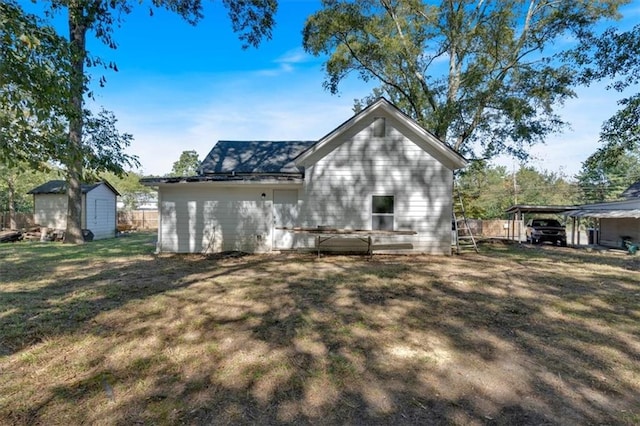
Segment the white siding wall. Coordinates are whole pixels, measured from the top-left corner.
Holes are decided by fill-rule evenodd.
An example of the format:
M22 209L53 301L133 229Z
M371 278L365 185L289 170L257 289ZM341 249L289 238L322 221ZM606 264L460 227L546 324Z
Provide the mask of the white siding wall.
M66 229L67 202L67 194L36 194L34 197L34 221L38 225L52 229Z
M94 235L94 239L115 238L117 226L116 211L116 196L106 185L101 184L84 195L83 205L85 209L83 212L83 228L91 230Z
M600 244L605 246L622 248L622 236L626 236L631 237L632 241L636 242L640 242L640 219L628 218L602 218L600 221ZM631 210L640 209L640 199L635 198L622 201L595 204L584 206L590 210L623 210Z
M203 183L201 184L183 184L161 185L159 189L160 199L160 225L158 231L158 250L162 252L200 253L236 250L251 252L262 252L271 250L273 216L272 215L272 200L273 188L254 186L249 187L241 185L223 186L216 184Z
M611 247L622 247L622 236L631 237L631 240L636 243L640 241L640 219L629 218L607 219L603 218L600 222L600 244Z
M94 239L115 238L117 226L116 217L116 196L106 185L102 184L82 196L81 225L83 229L90 229L94 235ZM66 222L68 199L66 194L36 194L34 200L34 219L36 224L52 229L66 229Z
M358 130L341 141L336 141L334 149L318 161L307 165L303 195L301 217L304 226L311 227L322 225L340 228L371 229L371 204L373 195L394 195L394 230L411 230L419 232L414 236L374 237L374 248L440 254L451 254L452 171L443 165L402 134L396 130L392 119L386 118L386 136L382 138L372 138L373 125ZM313 246L313 238L298 237L298 246Z

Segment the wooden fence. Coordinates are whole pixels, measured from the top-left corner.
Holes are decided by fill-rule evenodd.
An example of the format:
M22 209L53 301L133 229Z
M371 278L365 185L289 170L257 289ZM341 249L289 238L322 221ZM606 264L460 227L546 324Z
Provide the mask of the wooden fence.
M522 221L517 221L514 223L513 221L494 219L496 220L482 220L482 226L481 235L484 237L505 238L509 236L509 238L514 231L510 228L515 225L515 232L517 236L518 230L522 230L524 233L524 225Z
M21 229L25 229L35 226L33 213L15 213L15 219L16 223L14 229L20 230ZM10 216L9 212L0 212L0 229L11 229Z
M511 237L511 233L513 232L509 227L514 225L512 221L496 219L492 220L467 219L467 223L472 234L477 237L496 238L504 238ZM464 227L463 219L458 219L458 227L462 235L467 234L465 225ZM525 228L520 228L522 220L515 223L516 234L519 229L523 229Z
M133 210L131 211L119 211L117 219L119 230L140 229L155 230L158 226L158 210ZM505 238L511 235L511 230L507 228L509 221L505 220L486 220L468 219L469 226L474 236L501 238ZM35 225L34 218L32 213L16 213L16 229L28 228ZM0 228L5 229L10 229L9 212L0 212ZM516 233L518 229L518 223L516 223ZM460 229L464 228L459 224Z
M135 210L133 211L119 211L117 219L119 229L138 229L155 230L158 226L158 212L154 210ZM16 223L15 230L27 229L36 226L33 213L16 213ZM0 212L0 229L11 229L9 212Z
M133 210L131 211L118 211L118 227L120 230L139 229L146 229L150 230L158 228L158 210Z

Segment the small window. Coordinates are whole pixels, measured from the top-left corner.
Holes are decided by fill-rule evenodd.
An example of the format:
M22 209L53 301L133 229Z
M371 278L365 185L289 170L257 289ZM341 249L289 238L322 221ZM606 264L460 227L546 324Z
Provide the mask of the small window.
M394 196L372 196L372 230L394 230Z

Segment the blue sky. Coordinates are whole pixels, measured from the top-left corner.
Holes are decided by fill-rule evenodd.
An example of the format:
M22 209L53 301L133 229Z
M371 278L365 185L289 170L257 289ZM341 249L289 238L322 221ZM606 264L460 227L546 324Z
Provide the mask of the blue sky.
M316 0L280 0L273 38L262 42L259 48L243 50L220 2L205 2L205 18L194 28L174 14L158 9L149 17L149 6L136 6L131 14L124 17L123 25L113 33L119 48L111 51L90 38L89 49L102 58L116 63L119 71L93 69L94 75L107 77L107 86L95 90L95 104L116 112L120 131L133 134L135 139L127 152L139 156L142 174L166 175L183 150L196 150L202 160L217 140L313 140L321 137L352 116L353 99L365 97L373 86L352 78L342 85L340 96L332 95L323 88L322 59L307 55L302 48L302 30L306 17L321 7ZM549 138L546 144L533 147L530 164L540 169L572 175L579 171L581 163L598 148L598 136L601 124L618 109L616 102L621 96L604 88L605 83L578 90L579 97L568 102L560 111L565 120L571 123L572 129ZM640 16L640 5L637 1L623 9L625 17L618 25L622 28L632 27ZM511 167L515 164L512 159L502 158L497 163Z
M102 56L117 63L119 72L104 71L107 81L105 88L96 90L96 103L117 113L119 129L133 134L135 139L128 152L139 156L144 174L166 174L184 150L196 150L202 160L217 140L312 140L322 137L351 116L354 99L367 95L371 88L353 78L338 97L323 90L322 60L306 54L302 48L302 30L306 17L319 8L319 2L304 0L285 0L280 2L276 27L271 40L264 40L259 48L242 49L223 8L218 4L207 4L204 19L194 28L172 13L156 10L151 18L146 7L140 7L126 17L123 26L115 34L119 47L111 52L95 43L91 46Z

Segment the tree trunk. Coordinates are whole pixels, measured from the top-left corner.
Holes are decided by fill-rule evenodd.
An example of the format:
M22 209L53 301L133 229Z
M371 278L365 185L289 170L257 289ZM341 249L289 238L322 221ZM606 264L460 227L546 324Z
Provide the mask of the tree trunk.
M82 204L81 182L83 169L82 152L83 110L84 80L84 64L86 57L86 25L81 2L71 1L68 6L70 39L71 43L72 65L70 81L72 113L69 119L69 133L68 160L65 165L67 169L68 212L64 242L74 244L80 244L84 243L81 224Z

